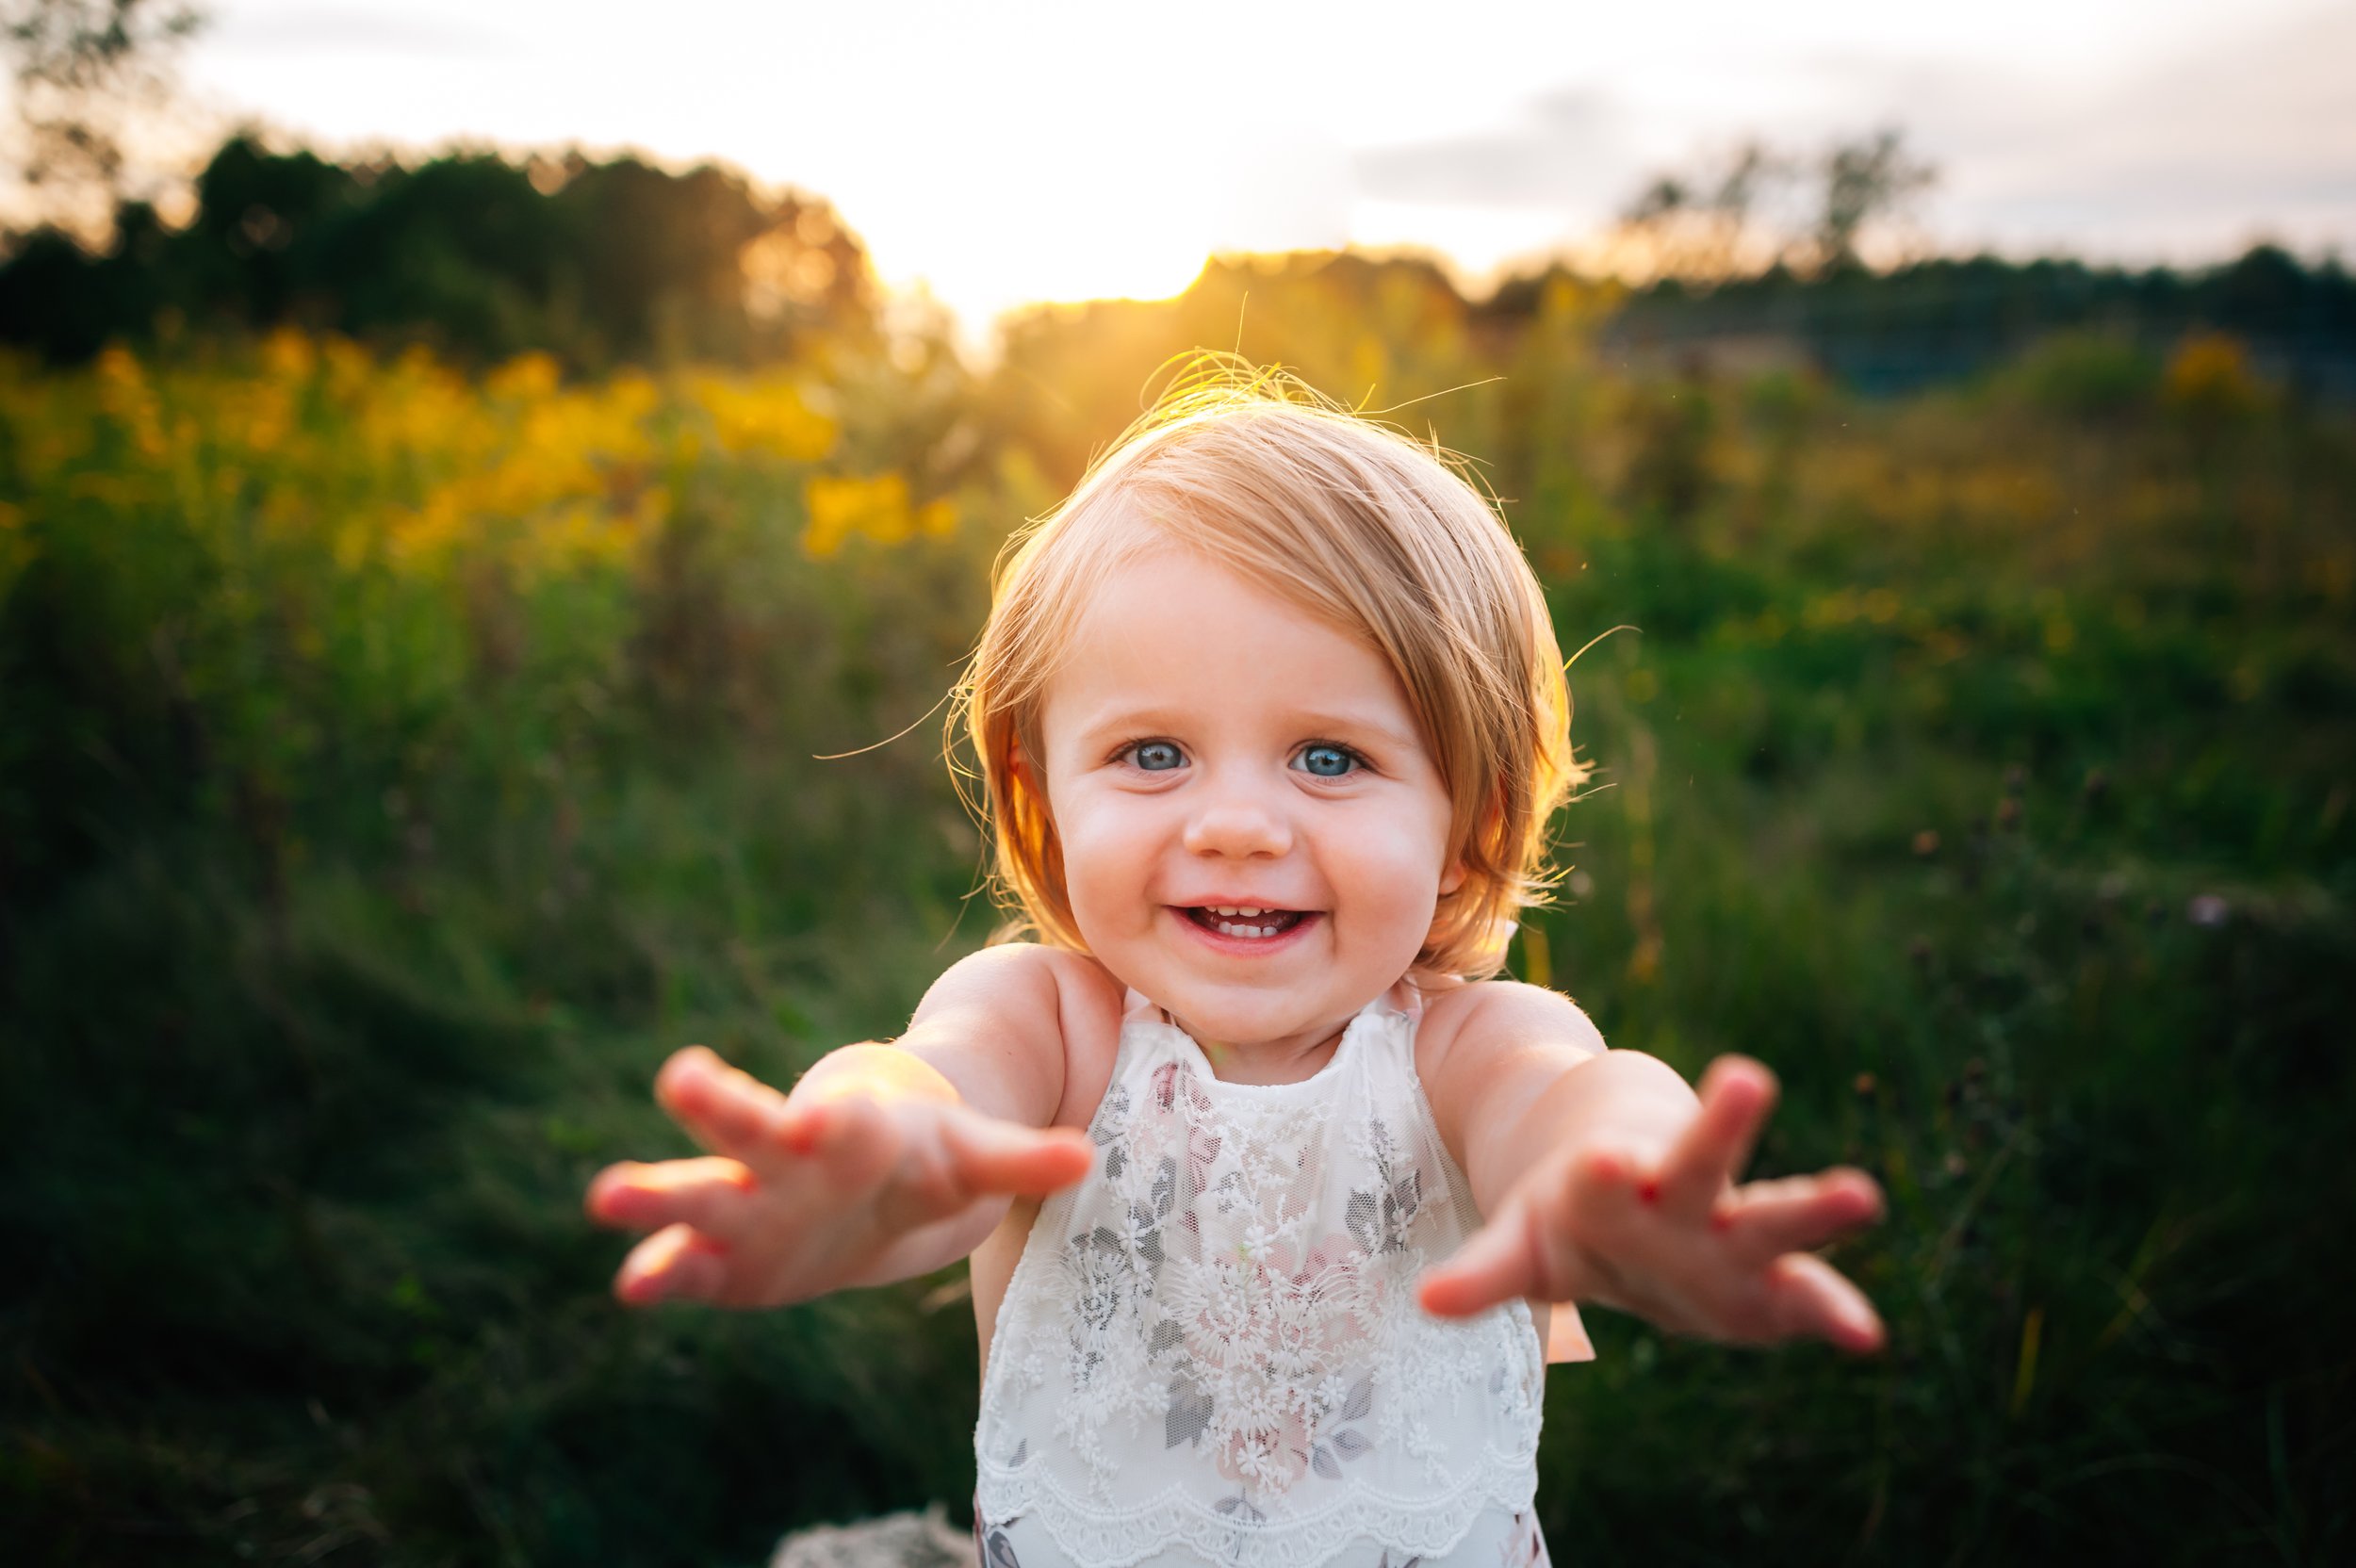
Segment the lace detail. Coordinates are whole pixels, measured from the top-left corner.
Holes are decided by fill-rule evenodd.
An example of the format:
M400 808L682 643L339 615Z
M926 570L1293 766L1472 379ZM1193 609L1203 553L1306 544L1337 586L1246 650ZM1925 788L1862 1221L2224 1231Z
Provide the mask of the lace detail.
M1544 1367L1527 1307L1517 1302L1467 1321L1435 1320L1415 1303L1413 1282L1480 1223L1464 1179L1441 1144L1412 1067L1415 1013L1381 1000L1353 1021L1326 1068L1303 1084L1265 1086L1221 1084L1188 1036L1158 1019L1133 1016L1090 1134L1101 1149L1096 1175L1043 1205L1000 1310L976 1436L979 1508L990 1520L1033 1517L1079 1568L1122 1568L1177 1544L1213 1560L1307 1568L1358 1541L1425 1558L1448 1553L1486 1510L1527 1511L1532 1496Z

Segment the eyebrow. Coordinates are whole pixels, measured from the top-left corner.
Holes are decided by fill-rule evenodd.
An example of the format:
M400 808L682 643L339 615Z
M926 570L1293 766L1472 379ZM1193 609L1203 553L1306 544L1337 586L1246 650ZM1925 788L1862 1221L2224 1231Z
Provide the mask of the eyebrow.
M1397 748L1419 748L1422 743L1416 732L1366 714L1347 710L1297 709L1279 715L1280 724L1304 737L1371 737ZM1098 711L1082 722L1074 732L1080 743L1091 744L1117 735L1187 728L1190 715L1179 710L1153 708L1112 708Z

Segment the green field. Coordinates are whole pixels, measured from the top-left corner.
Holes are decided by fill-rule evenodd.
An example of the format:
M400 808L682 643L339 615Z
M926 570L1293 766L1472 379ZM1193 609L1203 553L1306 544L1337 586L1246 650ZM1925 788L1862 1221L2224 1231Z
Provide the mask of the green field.
M533 358L481 374L312 336L108 353L85 370L0 369L0 1536L21 1562L752 1563L791 1526L967 1494L976 1374L970 1313L954 1275L757 1316L619 1310L605 1292L625 1244L581 1219L581 1188L604 1162L686 1152L646 1093L661 1059L693 1040L780 1082L834 1043L894 1031L931 975L990 932L974 834L941 761L938 704L979 626L998 542L1059 496L1172 352L1231 342L1472 456L1547 585L1573 664L1574 735L1597 776L1562 817L1563 896L1525 927L1514 968L1575 994L1611 1038L1694 1071L1722 1050L1761 1056L1787 1084L1762 1172L1854 1160L1886 1182L1889 1222L1840 1254L1890 1319L1886 1358L1716 1350L1595 1314L1598 1362L1552 1371L1540 1507L1563 1563L2328 1562L2356 1555L2356 1365L2346 1349L2356 1099L2356 416L2270 385L2230 339L2055 338L1993 376L1896 401L1862 401L1806 372L1626 368L1595 352L1602 299L1565 285L1508 328L1402 271L1213 270L1182 301L1039 314L980 372L929 339L814 341L768 371L670 369L573 380Z

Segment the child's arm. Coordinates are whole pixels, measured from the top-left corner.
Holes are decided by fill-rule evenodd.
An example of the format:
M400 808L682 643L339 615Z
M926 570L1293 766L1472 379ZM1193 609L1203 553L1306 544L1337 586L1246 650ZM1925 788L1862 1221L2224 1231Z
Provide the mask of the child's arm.
M1424 1305L1440 1315L1465 1315L1515 1297L1595 1302L1636 1313L1673 1331L1745 1344L1819 1337L1849 1351L1869 1352L1882 1345L1883 1326L1863 1294L1812 1250L1879 1217L1882 1198L1873 1179L1852 1168L1736 1185L1775 1096L1775 1079L1762 1065L1738 1056L1720 1057L1705 1074L1697 1095L1664 1063L1634 1052L1605 1051L1592 1025L1566 998L1528 986L1489 985L1464 999L1466 1010L1427 1086L1443 1135L1463 1160L1487 1224L1422 1282Z
M707 1158L609 1167L589 1188L587 1210L599 1223L655 1232L631 1251L615 1279L615 1295L631 1304L680 1298L743 1307L775 1305L927 1272L965 1255L995 1228L1016 1194L1042 1194L1074 1182L1089 1168L1093 1150L1083 1133L1050 1127L1064 1095L1066 998L1059 976L1070 956L1015 944L970 956L937 980L896 1044L855 1044L827 1054L784 1096L695 1047L675 1054L657 1077L657 1098L710 1154Z

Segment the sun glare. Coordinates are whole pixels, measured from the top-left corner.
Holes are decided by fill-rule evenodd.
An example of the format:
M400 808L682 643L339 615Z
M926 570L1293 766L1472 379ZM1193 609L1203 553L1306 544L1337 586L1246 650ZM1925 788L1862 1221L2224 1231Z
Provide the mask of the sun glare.
M1082 186L1078 199L1034 202L985 215L913 206L873 214L864 234L880 271L898 287L923 289L952 309L966 331L980 335L1002 313L1024 304L1107 298L1161 299L1180 293L1191 283L1215 247L1215 236L1188 190L1110 173ZM973 244L943 244L942 235L960 232L976 236Z

